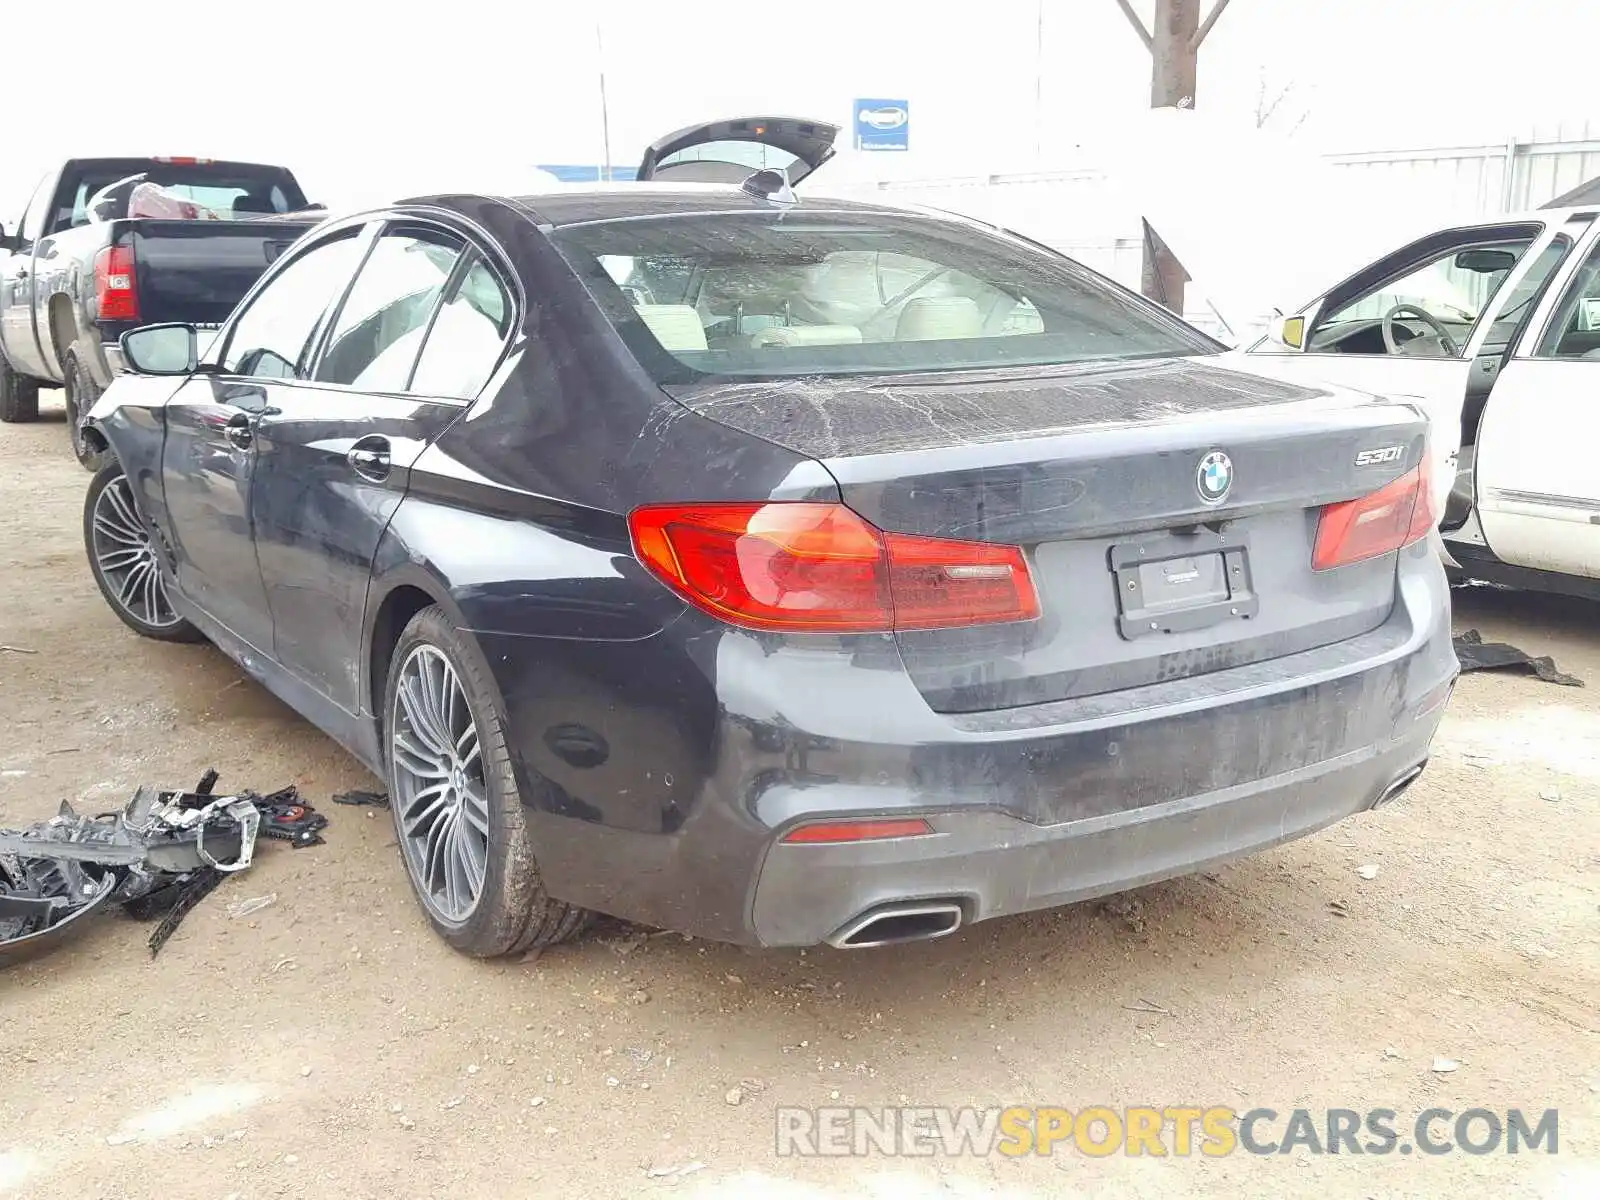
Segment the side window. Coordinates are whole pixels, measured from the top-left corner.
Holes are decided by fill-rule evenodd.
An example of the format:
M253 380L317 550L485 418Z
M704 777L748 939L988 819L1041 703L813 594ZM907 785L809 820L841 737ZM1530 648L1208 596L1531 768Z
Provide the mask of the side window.
M1597 245L1574 275L1556 308L1534 354L1537 358L1577 359L1590 358L1600 359L1600 245Z
M1484 343L1485 352L1501 352L1512 342L1542 295L1546 284L1572 248L1572 240L1565 232L1553 238L1515 287L1498 306L1494 321Z
M1474 326L1531 242L1521 240L1470 247L1455 246L1402 276L1387 281L1319 318L1309 344L1313 352L1388 354L1432 358L1458 357L1471 337Z
M476 397L491 377L511 330L512 308L510 297L495 273L480 258L461 276L429 330L409 390L421 394L470 400Z
M396 227L384 233L374 244L340 310L314 376L318 381L359 387L369 391L405 391L430 320L465 244L451 234L426 228Z
M269 281L235 323L222 357L222 369L225 374L271 378L303 379L309 362L312 338L323 316L348 282L355 265L359 229L352 229L294 259Z

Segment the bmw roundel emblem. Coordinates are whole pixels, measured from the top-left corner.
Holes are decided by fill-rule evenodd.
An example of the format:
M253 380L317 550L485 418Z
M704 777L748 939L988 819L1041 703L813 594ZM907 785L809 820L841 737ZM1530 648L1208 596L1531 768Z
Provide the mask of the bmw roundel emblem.
M1233 465L1229 455L1219 450L1208 452L1201 460L1197 472L1197 489L1203 501L1212 504L1221 503L1227 496L1233 483Z

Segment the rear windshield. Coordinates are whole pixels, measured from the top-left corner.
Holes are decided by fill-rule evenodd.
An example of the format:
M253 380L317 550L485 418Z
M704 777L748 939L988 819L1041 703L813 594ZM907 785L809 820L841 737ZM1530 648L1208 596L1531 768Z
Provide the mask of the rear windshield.
M1078 264L1031 243L934 216L792 210L777 212L701 214L587 223L556 229L554 239L643 364L663 383L691 382L705 376L777 378L819 375L916 372L1073 363L1215 353L1221 346Z
M226 217L292 212L305 208L306 199L289 170L271 165L188 163L127 160L113 163L85 165L69 181L51 225L51 233L90 222L90 203L100 191L125 182L120 198L124 204L132 181L149 181Z

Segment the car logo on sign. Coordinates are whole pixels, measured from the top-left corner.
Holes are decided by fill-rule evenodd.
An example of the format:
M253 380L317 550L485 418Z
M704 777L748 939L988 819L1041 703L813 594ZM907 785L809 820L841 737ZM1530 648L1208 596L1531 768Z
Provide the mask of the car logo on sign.
M1222 502L1230 491L1233 480L1233 465L1228 455L1220 450L1215 450L1206 454L1200 461L1196 478L1198 492L1203 501L1213 504Z
M861 123L878 130L891 130L903 127L908 122L908 114L905 108L897 106L887 106L874 109L862 109L858 118Z

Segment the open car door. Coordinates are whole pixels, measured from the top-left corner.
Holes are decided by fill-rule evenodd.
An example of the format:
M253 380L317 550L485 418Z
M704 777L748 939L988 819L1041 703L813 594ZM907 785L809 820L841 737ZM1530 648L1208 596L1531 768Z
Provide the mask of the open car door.
M1476 454L1476 509L1483 539L1495 558L1513 566L1592 581L1600 578L1600 472L1595 465L1595 449L1600 437L1600 232L1592 211L1582 215L1589 223L1570 257L1565 271L1555 279L1489 395ZM1471 545L1450 544L1458 557L1470 556ZM1589 589L1552 588L1594 595Z
M1469 395L1487 396L1508 347L1572 245L1555 223L1523 219L1447 229L1414 241L1364 268L1291 317L1280 319L1273 332L1234 359L1242 369L1294 382L1325 382L1414 402L1429 417L1435 511L1443 515L1456 478ZM1470 457L1460 467L1470 472Z
M642 181L739 184L757 170L780 170L792 187L834 156L838 125L789 117L751 117L731 119L693 126L668 135L648 147L636 177Z

